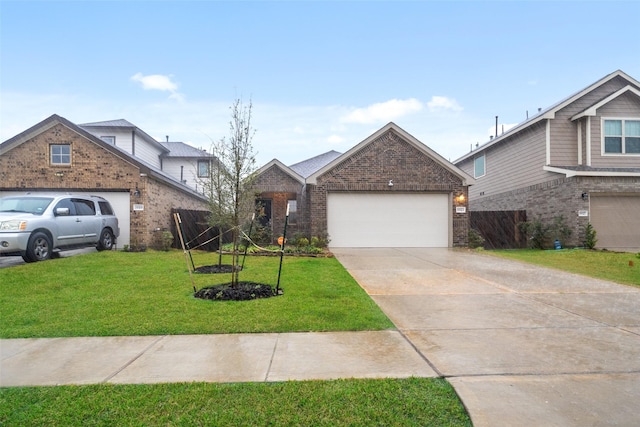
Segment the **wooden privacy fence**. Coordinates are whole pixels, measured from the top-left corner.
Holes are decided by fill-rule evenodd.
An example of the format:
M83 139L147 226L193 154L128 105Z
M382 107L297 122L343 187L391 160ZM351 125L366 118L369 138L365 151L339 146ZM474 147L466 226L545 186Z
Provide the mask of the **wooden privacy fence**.
M172 218L171 223L171 232L174 236L178 236L175 223L172 216L176 213L179 213L182 223L185 243L189 243L189 248L196 248L208 251L216 251L218 248L218 240L216 237L218 234L218 228L211 228L208 221L209 217L209 212L205 211L178 209L172 209L171 214ZM174 238L172 247L181 249L179 238Z
M518 211L471 211L470 223L470 227L480 233L485 240L484 245L485 249L514 249L527 247L526 236L520 232L518 224L526 221L526 210L520 210Z

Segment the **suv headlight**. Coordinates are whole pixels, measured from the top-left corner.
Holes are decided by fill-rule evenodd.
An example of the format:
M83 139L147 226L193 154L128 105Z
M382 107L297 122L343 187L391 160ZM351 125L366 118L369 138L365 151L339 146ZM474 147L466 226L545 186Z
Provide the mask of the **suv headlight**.
M27 221L23 220L8 220L10 221L6 221L0 222L0 231L22 231L26 230L27 226Z

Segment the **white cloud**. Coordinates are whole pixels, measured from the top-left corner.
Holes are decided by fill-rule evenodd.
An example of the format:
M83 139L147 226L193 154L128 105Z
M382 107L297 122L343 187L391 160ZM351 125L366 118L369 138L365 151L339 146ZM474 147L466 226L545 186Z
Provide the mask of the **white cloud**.
M433 112L446 111L452 111L457 112L463 110L463 107L459 105L455 99L450 98L442 96L433 96L427 104L429 111Z
M338 135L333 134L328 137L327 140L328 143L333 145L340 144L344 142L344 138Z
M178 92L178 85L171 80L171 76L156 74L146 76L139 72L131 77L132 81L140 83L145 90L152 90L167 91L171 93L169 97L170 99L174 99L178 101L184 101L184 96Z
M422 110L423 104L418 100L414 98L404 100L394 99L385 102L373 104L367 107L355 109L346 115L342 117L341 121L347 123L371 124L372 123L385 123L406 115Z

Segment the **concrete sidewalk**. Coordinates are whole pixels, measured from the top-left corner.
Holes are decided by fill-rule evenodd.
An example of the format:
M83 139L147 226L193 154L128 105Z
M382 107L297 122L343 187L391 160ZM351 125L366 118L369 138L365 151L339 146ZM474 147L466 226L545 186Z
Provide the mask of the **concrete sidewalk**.
M0 340L0 386L20 386L113 383L123 384L202 381L211 382L253 382L347 378L378 378L433 377L437 376L427 362L398 331L380 331L375 332L299 333L261 334L197 335L15 339Z

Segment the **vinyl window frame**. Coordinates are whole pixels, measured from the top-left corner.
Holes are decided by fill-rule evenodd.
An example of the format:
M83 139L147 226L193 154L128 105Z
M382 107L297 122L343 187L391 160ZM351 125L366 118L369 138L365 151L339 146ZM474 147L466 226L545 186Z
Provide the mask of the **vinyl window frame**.
M474 178L478 178L482 177L486 175L486 156L484 153L482 154L474 157L473 162L473 164ZM481 161L482 169L483 170L479 171L479 161Z
M54 166L71 166L71 144L49 144L49 156L50 164Z
M635 156L640 156L640 152L627 152L627 146L628 138L640 138L640 135L628 135L626 131L626 122L640 122L640 117L601 117L601 155L604 156L620 157ZM618 121L621 125L621 131L620 135L608 135L606 132L606 121ZM620 143L621 147L619 152L606 151L606 138L620 138Z

